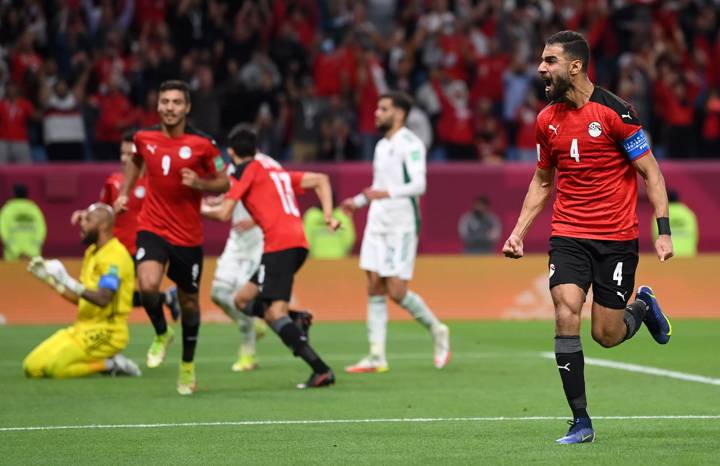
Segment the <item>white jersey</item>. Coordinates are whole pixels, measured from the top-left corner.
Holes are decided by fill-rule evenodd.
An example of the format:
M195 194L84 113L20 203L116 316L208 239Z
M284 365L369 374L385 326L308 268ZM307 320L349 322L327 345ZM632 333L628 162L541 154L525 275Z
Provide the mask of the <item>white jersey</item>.
M262 230L256 225L251 228L240 233L235 230L235 228L231 228L230 233L229 240L238 245L239 248L247 250L254 250L259 247L261 251L263 247L263 237ZM232 225L234 225L241 221L248 220L252 220L252 218L247 210L241 201L238 201L232 213Z
M372 189L388 191L390 198L371 201L369 210L366 231L378 233L389 232L419 232L419 197L426 192L426 149L422 141L409 129L402 127L390 139L382 138L374 149Z

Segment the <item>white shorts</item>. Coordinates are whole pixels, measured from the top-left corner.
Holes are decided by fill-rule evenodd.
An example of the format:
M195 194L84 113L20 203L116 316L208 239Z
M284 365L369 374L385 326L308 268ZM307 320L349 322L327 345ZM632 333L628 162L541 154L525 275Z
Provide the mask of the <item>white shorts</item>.
M231 234L220 257L218 258L212 286L227 286L234 290L244 285L257 270L260 264L263 250L263 241L255 242L249 245L247 241L239 241L236 235Z
M360 252L360 268L364 270L378 273L381 277L398 277L404 280L410 280L413 274L414 264L417 251L417 236L415 232L374 233L365 230Z

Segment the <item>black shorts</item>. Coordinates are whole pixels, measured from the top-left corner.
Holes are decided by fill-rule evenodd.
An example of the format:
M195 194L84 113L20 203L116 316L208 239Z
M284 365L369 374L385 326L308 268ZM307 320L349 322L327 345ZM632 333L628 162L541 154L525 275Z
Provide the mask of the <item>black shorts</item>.
M562 237L552 237L550 241L549 262L549 284L550 288L560 284L576 284L587 293L592 283L593 300L603 306L614 309L624 309L634 290L635 274L638 263L638 239L625 241L597 240Z
M268 303L274 301L290 301L294 277L295 273L299 270L307 258L308 250L304 248L292 248L263 254L260 266L256 272L249 280L259 286L259 298L263 301Z
M177 286L181 290L187 293L198 293L203 264L203 251L201 246L190 247L173 245L159 235L146 231L138 231L136 238L137 253L135 257L137 264L149 260L160 262L164 265L169 263L167 270L167 275Z

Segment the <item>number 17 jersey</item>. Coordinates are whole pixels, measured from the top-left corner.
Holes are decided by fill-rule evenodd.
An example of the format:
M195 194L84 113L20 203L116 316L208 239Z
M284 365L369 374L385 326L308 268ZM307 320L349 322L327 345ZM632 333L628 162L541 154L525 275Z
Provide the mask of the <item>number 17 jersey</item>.
M239 166L233 175L237 180L226 195L226 198L242 201L255 222L263 230L264 240L264 253L272 252L301 247L307 250L308 246L298 205L294 193L302 193L301 182L304 172L286 172L279 163L266 155L258 154L254 160Z

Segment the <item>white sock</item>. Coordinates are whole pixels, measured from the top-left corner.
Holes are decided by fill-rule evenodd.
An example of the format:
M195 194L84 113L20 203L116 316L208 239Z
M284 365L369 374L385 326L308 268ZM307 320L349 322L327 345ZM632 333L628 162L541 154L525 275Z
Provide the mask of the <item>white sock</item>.
M368 313L367 317L368 329L368 335L370 346L370 354L385 360L385 353L386 339L388 315L386 299L384 295L370 295L368 301Z
M408 290L400 305L402 307L406 310L414 317L416 321L420 323L427 328L432 329L441 323L429 308L421 297L412 291Z
M256 338L253 318L245 314L236 307L234 301L234 297L235 293L228 287L216 286L211 291L213 299L222 309L238 326L240 333L240 351L244 354L255 354Z

